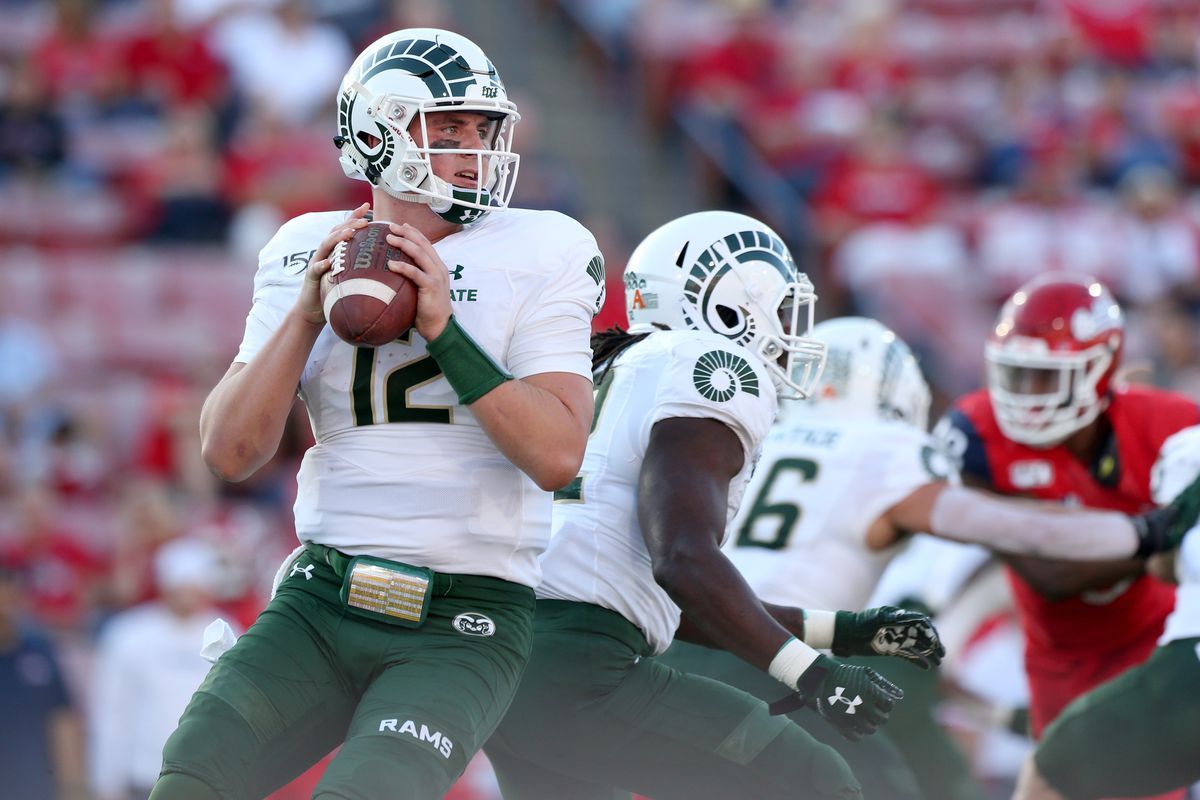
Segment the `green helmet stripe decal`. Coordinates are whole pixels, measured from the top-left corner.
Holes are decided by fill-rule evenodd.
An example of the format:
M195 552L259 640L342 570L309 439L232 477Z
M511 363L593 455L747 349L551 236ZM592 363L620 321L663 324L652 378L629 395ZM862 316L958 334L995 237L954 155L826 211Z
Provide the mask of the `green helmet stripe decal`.
M397 69L409 72L423 81L433 98L465 97L467 88L476 82L478 76L470 69L466 61L452 47L429 40L405 40L382 47L365 60L359 80L364 82L384 70ZM489 62L491 73L487 77L496 84L502 85L499 76Z

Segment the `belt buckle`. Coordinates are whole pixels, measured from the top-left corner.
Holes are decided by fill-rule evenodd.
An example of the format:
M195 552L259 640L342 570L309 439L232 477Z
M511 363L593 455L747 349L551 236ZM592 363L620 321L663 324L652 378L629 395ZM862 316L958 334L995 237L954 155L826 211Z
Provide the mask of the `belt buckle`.
M419 627L425 621L433 589L433 572L428 569L368 556L360 556L352 558L345 572L340 598L349 610L357 614L404 627Z

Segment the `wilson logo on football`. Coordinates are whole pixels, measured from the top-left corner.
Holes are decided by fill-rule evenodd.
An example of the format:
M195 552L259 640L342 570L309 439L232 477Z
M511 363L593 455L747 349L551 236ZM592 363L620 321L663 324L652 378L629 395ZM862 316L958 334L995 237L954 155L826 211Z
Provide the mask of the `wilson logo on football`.
M496 627L494 622L488 617L478 613L468 612L456 616L452 622L452 626L461 633L474 636L490 636L494 635Z

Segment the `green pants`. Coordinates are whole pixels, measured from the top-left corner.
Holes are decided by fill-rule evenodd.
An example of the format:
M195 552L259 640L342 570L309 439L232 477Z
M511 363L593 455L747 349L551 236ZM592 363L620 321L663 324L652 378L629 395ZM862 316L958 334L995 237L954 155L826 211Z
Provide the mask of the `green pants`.
M339 600L344 560L333 559L336 570L311 548L299 558L266 610L237 644L220 658L194 696L165 747L163 772L152 798L201 797L200 784L222 799L261 798L292 778L338 745L343 744L315 791L315 798L441 798L500 720L515 691L532 643L533 590L500 579L463 575L438 575L427 618L420 628L406 628L356 615Z
M534 628L534 651L512 706L486 747L506 800L611 800L631 791L661 800L806 798L848 800L861 798L860 787L842 758L784 717L770 717L765 703L723 683L673 670L649 655L651 651L640 631L617 613L589 604L538 600Z
M1175 641L1156 649L1148 660L1074 700L1046 730L1034 756L1039 771L1049 784L1070 800L1089 800L1093 798L1156 795L1200 781L1200 637Z
M894 745L880 732L856 742L849 742L814 711L804 708L790 714L791 719L818 740L839 751L863 786L863 795L866 800L918 800L922 797L914 777ZM676 641L661 658L663 662L680 671L711 678L733 686L768 702L779 699L788 693L786 689L767 674L729 653L684 642Z

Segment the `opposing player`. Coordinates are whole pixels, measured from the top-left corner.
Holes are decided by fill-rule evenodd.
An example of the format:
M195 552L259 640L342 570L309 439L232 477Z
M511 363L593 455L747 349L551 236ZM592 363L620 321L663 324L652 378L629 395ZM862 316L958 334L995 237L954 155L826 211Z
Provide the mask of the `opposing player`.
M680 630L733 652L776 680L779 693L798 690L826 721L856 740L883 724L900 693L866 666L839 665L812 649L832 645L869 653L873 639L894 636L900 654L937 662L942 651L926 616L891 608L870 610L837 631L809 626L798 608L764 608L719 548L777 410L777 395L802 396L810 392L819 372L823 348L808 337L816 295L777 235L757 220L723 211L684 216L654 231L634 252L625 272L631 331L603 333L593 340L598 383L596 417L580 477L556 496L553 539L543 561L532 659L512 707L487 747L506 800L611 797L611 785L664 800L712 798L847 798L859 796L859 786L840 757L783 717L771 717L766 704L724 684L670 670L656 659Z
M1126 512L1140 511L1151 505L1150 471L1167 437L1200 421L1196 401L1164 390L1114 384L1124 337L1122 312L1105 287L1091 279L1051 273L1024 286L1003 306L987 348L987 388L961 398L938 427L947 447L961 458L964 480L1000 492ZM1174 588L1146 574L1142 559L1127 559L1085 564L1021 557L1008 557L1009 575L1026 641L1026 665L1031 691L1031 725L1036 738L1074 697L1149 657L1174 602Z
M1022 774L1014 800L1098 800L1102 797L1144 795L1188 787L1200 780L1200 628L1200 528L1193 528L1185 537L1170 566L1179 585L1176 606L1150 659L1073 701L1048 728ZM1200 473L1200 427L1179 431L1167 440L1154 470L1154 496L1159 503L1176 499L1183 488Z
M744 502L731 527L726 553L757 595L770 603L808 608L863 609L891 560L911 533L921 531L957 541L982 543L1008 550L1083 559L1145 555L1172 547L1195 519L1195 503L1133 518L1120 513L1079 510L1067 513L1055 505L1018 503L958 485L957 471L927 431L930 392L910 348L890 330L874 320L850 316L816 324L811 336L827 346L826 366L810 400L783 402ZM892 800L923 795L916 781L885 737L850 745L826 736L808 710L799 710L792 718L842 753L863 784L865 797ZM673 667L727 682L766 700L776 696L779 688L730 654L677 641L663 658ZM813 612L808 620L834 629L853 620L847 611L831 616ZM1192 501L1200 492L1196 486L1181 501Z
M326 325L319 290L333 247L366 223L367 209L311 214L287 222L262 251L245 337L233 365L208 398L201 416L204 458L225 479L243 479L273 455L298 388L317 436L297 475L296 528L303 547L282 571L277 593L257 622L214 666L165 748L163 771L152 798L260 798L341 743L314 798L441 798L486 738L511 700L530 650L538 556L548 541L551 494L578 474L591 418L590 319L601 301L603 263L589 232L557 213L505 210L517 166L510 142L518 114L492 64L471 41L448 31L410 28L370 44L351 67L338 94L337 143L347 175L371 181L374 219L393 223L388 240L407 257L390 265L418 285L416 331L382 348L355 348L338 339Z

